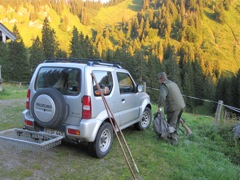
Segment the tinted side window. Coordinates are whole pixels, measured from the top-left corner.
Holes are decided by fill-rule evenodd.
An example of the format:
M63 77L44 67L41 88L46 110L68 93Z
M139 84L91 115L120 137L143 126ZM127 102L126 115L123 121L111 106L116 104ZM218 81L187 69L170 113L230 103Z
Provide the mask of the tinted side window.
M93 71L94 76L95 75L97 82L99 85L104 95L109 95L111 92L113 88L113 81L111 72L107 71ZM94 79L92 80L93 86L94 95L98 96L101 95L94 80Z
M131 93L135 92L134 84L131 79L129 75L125 73L122 73L118 72L117 75L119 85L120 91L121 94L126 93Z
M37 90L43 88L54 88L56 89L64 95L76 95L80 93L80 86L81 74L79 69L71 68L48 67L44 67L39 70L35 84L35 89Z

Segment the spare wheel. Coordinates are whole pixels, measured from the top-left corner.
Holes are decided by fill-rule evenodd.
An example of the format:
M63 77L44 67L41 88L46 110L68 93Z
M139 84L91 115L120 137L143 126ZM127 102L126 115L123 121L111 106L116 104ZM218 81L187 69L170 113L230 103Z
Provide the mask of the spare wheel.
M67 105L65 100L63 96L58 90L51 88L45 88L37 91L34 95L32 99L31 106L32 114L34 118L37 123L38 124L43 127L51 127L53 128L58 126L63 122L66 120L68 114L67 110Z

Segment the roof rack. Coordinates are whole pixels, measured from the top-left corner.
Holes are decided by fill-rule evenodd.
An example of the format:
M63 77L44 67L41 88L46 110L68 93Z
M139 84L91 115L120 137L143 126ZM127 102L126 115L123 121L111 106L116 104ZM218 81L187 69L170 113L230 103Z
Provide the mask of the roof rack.
M88 63L89 61L98 62L103 62L103 60L101 59L93 59L77 58L50 58L46 60L45 59L44 63L57 62L68 62L83 63Z
M122 68L121 65L121 63L111 62L107 62L101 61L103 62L93 61L89 60L87 65L91 66L96 65L110 66L113 67Z
M82 63L87 64L89 66L99 65L115 67L119 68L123 68L121 67L121 63L112 62L108 62L104 61L101 59L92 59L76 58L50 58L46 60L45 59L44 63L61 62L67 62Z

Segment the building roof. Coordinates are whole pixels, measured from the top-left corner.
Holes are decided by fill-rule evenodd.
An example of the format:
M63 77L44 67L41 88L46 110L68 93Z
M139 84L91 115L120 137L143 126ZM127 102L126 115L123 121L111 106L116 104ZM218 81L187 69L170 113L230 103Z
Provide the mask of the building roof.
M15 35L10 31L1 23L0 24L0 41L1 41L5 42L7 39L11 39L13 42L16 38Z

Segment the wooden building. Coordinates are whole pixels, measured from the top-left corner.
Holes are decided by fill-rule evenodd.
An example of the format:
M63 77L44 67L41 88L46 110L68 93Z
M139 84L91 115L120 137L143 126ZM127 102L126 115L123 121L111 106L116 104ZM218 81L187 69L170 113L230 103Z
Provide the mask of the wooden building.
M10 31L1 23L0 24L0 42L4 42L4 43L8 40L15 41L16 38L14 34ZM2 83L3 81L1 75L1 67L2 67L0 64L0 94L2 91Z
M11 41L14 41L16 38L14 34L10 31L1 23L0 24L0 41L5 43L9 38Z

